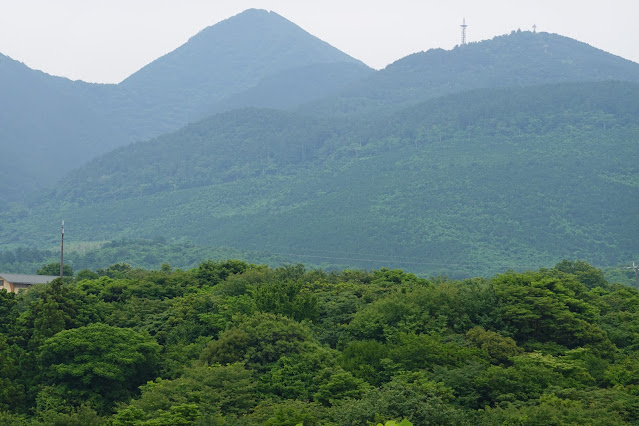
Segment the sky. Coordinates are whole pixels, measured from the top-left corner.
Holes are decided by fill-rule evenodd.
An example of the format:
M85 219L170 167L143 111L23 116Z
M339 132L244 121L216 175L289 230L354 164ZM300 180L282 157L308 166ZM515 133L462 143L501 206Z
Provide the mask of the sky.
M460 43L462 19L467 20L467 42L481 41L519 29L530 31L535 24L538 31L556 33L576 39L632 61L639 62L639 41L637 23L639 19L639 0L458 0L454 1L424 0L196 0L0 0L0 52L33 68L55 75L92 82L117 83L147 64L185 43L190 37L207 27L250 8L256 8L274 11L326 42L378 70L407 55L433 48L450 49Z

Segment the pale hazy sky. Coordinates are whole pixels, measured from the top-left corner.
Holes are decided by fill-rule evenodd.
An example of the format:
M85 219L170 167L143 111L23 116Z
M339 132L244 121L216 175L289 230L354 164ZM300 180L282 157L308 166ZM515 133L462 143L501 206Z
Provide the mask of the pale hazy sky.
M639 19L639 0L611 0L603 1L581 0L467 0L445 1L419 0L325 0L319 1L289 0L0 0L0 52L39 70L55 75L95 82L118 82L156 58L173 50L204 28L249 8L272 10L337 48L375 68L381 68L409 54L437 47L450 49L460 42L460 23L466 17L468 41L480 41L518 29L529 30L536 24L537 30L556 33L577 39L614 54L639 62L639 41L637 23Z

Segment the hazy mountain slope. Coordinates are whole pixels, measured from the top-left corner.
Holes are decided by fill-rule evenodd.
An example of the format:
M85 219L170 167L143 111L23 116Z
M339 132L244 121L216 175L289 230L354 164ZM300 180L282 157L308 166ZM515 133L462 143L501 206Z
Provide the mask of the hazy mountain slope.
M0 210L5 207L5 200L21 200L24 193L52 183L66 172L81 165L91 158L123 145L174 130L215 111L250 105L289 107L334 93L352 82L370 74L373 70L309 34L277 14L256 10L249 10L202 31L181 47L148 65L118 85L101 85L76 82L35 71L5 56L0 56L0 149L4 163L0 176ZM287 78L291 85L284 84Z
M218 103L209 110L210 114L246 107L251 107L285 109L292 109L306 103L332 95L336 94L372 75L375 71L362 64L345 62L338 63L314 64L285 70L264 78L255 86L241 93L232 95Z
M0 238L6 242L48 241L47 232L63 216L77 240L164 236L191 239L201 244L233 246L244 249L265 249L297 259L332 265L376 266L399 263L408 269L431 273L444 272L470 275L507 267L520 268L551 264L562 258L581 258L600 265L618 264L620 258L630 258L637 253L631 230L636 229L639 200L636 195L639 172L634 153L639 132L639 86L631 83L582 83L515 89L481 90L433 100L382 120L333 122L283 113L247 109L217 116L160 139L123 148L76 172L52 198L59 201L47 208L2 215Z
M85 94L91 85L53 76L34 70L4 55L0 55L0 150L3 162L0 196L10 199L20 198L23 193L36 187L44 180L51 180L91 156L108 151L102 145L106 139L113 136L116 127L105 121Z
M582 42L555 34L524 32L515 32L492 39L457 47L449 51L435 49L411 55L399 60L373 75L358 86L346 91L335 97L316 102L305 107L304 111L331 114L375 111L384 108L408 105L434 97L478 88L499 87L517 87L564 82L617 80L639 82L639 64L624 59L605 52Z
M317 64L346 63L363 64L315 37L276 13L263 10L251 9L203 30L181 47L149 64L122 82L120 86L134 93L142 105L153 105L159 109L168 109L172 114L164 114L163 120L179 121L183 124L195 118L199 118L219 101L233 94L243 92L256 85L265 78L285 70Z

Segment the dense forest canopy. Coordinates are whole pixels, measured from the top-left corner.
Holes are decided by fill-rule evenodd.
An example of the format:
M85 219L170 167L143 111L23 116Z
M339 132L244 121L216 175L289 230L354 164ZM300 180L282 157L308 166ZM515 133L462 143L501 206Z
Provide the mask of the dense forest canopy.
M639 421L638 364L639 293L634 289L607 282L599 270L581 261L562 261L553 268L457 281L442 278L424 279L397 269L323 271L297 265L274 268L235 260L202 262L191 270L175 270L167 264L155 272L117 264L96 271L82 270L73 278L65 278L16 294L0 291L0 420L1 424L216 425L360 425L405 419L413 424L632 424Z

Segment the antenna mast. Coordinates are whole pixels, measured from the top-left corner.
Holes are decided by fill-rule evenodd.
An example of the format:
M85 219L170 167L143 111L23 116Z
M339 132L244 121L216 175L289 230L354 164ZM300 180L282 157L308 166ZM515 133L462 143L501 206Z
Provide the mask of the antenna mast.
M60 278L64 277L63 276L63 268L64 248L64 220L62 221L61 236L61 249L60 268Z
M635 265L635 263L633 260L632 266L628 267L624 267L623 269L633 269L635 273L635 286L638 290L639 288L639 265Z
M463 23L460 27L462 28L461 39L461 45L466 45L466 29L468 26L465 22L465 18L463 19Z

